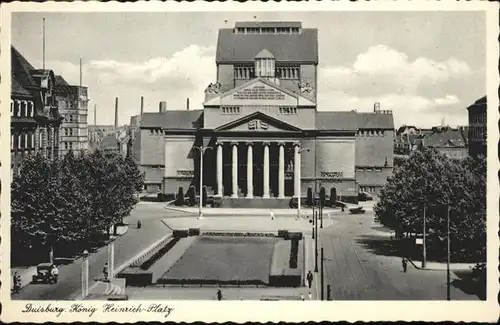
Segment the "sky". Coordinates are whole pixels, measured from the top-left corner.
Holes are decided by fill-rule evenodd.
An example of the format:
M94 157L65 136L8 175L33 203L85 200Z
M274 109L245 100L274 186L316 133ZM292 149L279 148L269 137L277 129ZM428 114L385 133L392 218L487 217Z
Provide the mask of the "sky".
M89 88L89 124L94 124L94 105L97 109L97 124L113 124L115 97L119 97L119 124L129 124L130 116L140 114L140 97L144 96L145 112L157 112L159 101L167 101L168 110L186 110L186 98L190 98L190 109L203 109L204 90L209 83L216 81L215 50L219 28L233 28L235 21L301 21L304 28L317 28L319 37L318 94L318 111L372 111L375 102L380 102L381 109L392 109L396 126L407 124L425 127L441 125L442 121L453 127L467 124L467 106L486 94L486 25L484 12L415 12L182 12L128 13L12 13L12 44L37 68L42 68L42 17L46 18L46 66L71 84L79 85L79 59L83 59L82 74L83 85Z

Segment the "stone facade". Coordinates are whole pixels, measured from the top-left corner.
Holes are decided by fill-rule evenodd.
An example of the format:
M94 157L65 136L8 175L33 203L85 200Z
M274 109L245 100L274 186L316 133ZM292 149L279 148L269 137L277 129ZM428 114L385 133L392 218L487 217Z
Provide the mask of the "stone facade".
M478 100L472 105L468 107L468 113L469 125L467 137L468 137L469 151L469 155L474 157L477 156L482 155L486 157L487 149L486 143L487 131L487 97L485 96Z
M10 108L11 124L11 174L18 175L23 159L29 155L40 152L49 158L54 159L58 157L60 129L62 118L59 113L54 90L55 76L53 70L43 70L35 69L15 48L11 46L11 79L12 83Z
M309 187L318 191L322 186L329 192L333 186L341 196L355 198L361 188L379 190L392 172L394 127L392 112L379 110L378 105L372 112L340 111L322 112L317 110L316 100L317 68L317 29L302 29L300 22L292 26L264 27L251 23L238 23L238 28L220 31L216 58L217 80L205 89L205 102L202 110L161 110L157 113L144 113L141 117L140 131L134 140L132 152L146 175L146 185L149 192L159 191L172 197L182 185L184 192L193 184L199 192L200 170L200 151L203 151L203 183L213 195L235 197L275 197L279 198L305 196ZM262 28L262 34L253 33L253 28ZM224 48L228 44L235 47L231 52ZM283 35L287 29L291 35Z

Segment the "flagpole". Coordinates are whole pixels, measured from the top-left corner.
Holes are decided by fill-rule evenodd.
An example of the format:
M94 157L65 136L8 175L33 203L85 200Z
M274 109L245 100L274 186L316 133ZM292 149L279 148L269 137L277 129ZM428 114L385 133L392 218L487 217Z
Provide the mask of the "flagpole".
M43 19L43 25L42 42L42 57L43 55L42 62L42 69L46 70L45 69L45 18L41 18Z

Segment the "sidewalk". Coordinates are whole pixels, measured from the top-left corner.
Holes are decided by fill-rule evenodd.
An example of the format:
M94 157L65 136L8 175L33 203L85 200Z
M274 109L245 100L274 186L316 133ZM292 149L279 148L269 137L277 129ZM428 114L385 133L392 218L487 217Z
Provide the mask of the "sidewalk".
M439 271L443 271L447 270L447 264L445 263L433 262L426 262L426 267L424 268L421 267L422 263L421 261L409 260L412 265L417 269L422 270ZM476 264L474 263L450 263L450 270L453 271L463 271L472 270Z
M19 294L12 295L12 300L62 300L77 296L81 289L81 270L83 260L80 258L73 263L59 268L59 280L57 284L31 284L22 289ZM151 222L144 222L141 229L130 227L128 231L122 236L116 239L115 246L115 265L118 266L123 264L133 256L138 254L152 244L171 232L159 219ZM103 265L107 262L107 247L105 246L89 256L89 278L92 279L100 277Z
M271 209L265 209L229 208L203 208L202 212L204 216L269 216ZM195 214L197 215L200 209L196 207L187 207L165 206L165 209L173 211L180 212ZM297 209L273 209L275 216L297 216ZM313 210L309 208L301 208L301 212L300 214L302 217L311 216L313 212ZM324 208L323 211L324 214L332 213L333 214L341 213L341 209Z

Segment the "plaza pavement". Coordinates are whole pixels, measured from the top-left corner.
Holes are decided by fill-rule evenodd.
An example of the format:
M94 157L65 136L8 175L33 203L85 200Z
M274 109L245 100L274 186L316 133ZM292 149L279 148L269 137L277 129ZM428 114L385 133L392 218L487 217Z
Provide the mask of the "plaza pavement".
M318 266L320 270L320 247L324 247L324 272L325 276L324 291L326 298L326 285L331 286L333 300L446 300L446 273L441 270L420 270L409 263L407 273L402 272L401 257L389 250L390 234L379 230L379 226L374 221L374 215L372 213L361 215L335 215L336 223L321 230L318 241ZM477 296L463 292L451 285L451 300L478 300ZM318 294L321 287L320 283L320 271L315 274L315 282ZM458 276L452 271L452 281L459 280Z
M131 214L125 221L130 223L130 227L126 233L116 239L115 248L115 266L119 266L128 260L132 256L136 255L161 238L172 231L162 223L160 219L170 215L173 217L172 212L165 211L161 206L138 204ZM61 300L74 298L78 296L81 291L81 267L83 260L80 258L73 263L59 267L59 280L57 284L29 284L21 290L20 294L13 294L11 299L18 300ZM107 260L107 247L102 247L96 252L89 255L89 265L90 281L89 285L92 286L94 278L98 278L102 276L102 269ZM142 228L137 230L135 223L138 219L142 221Z

